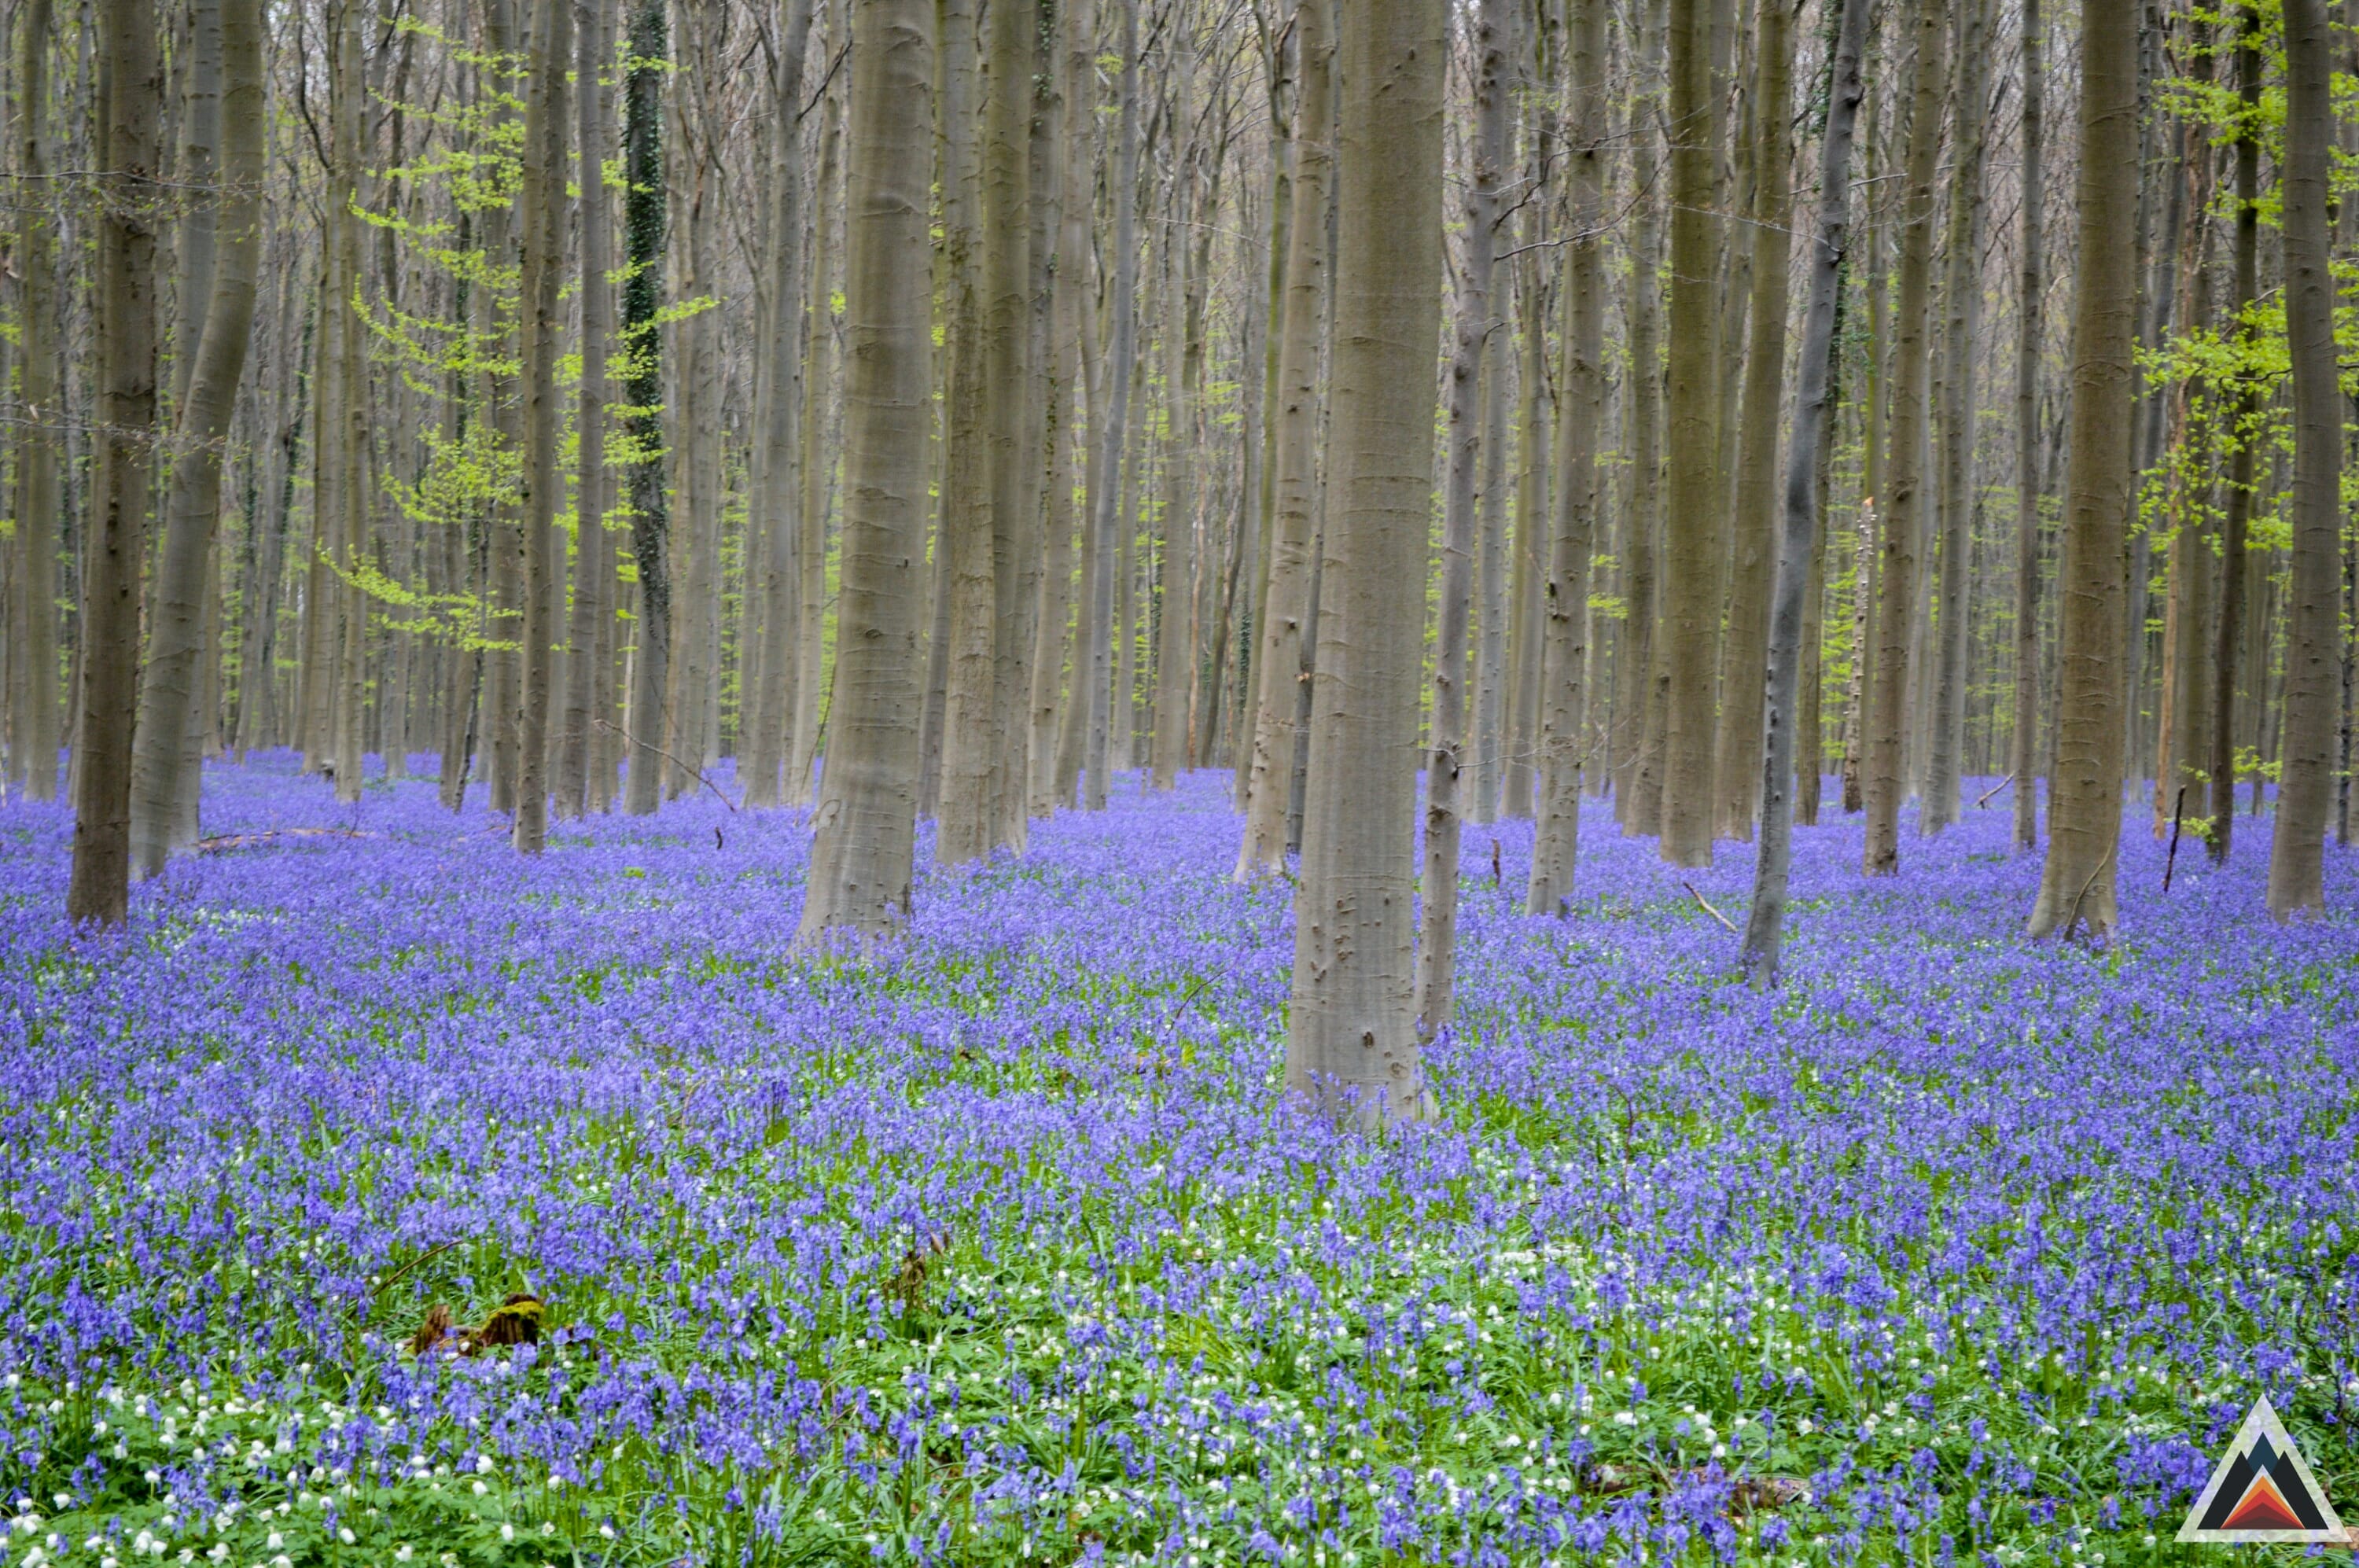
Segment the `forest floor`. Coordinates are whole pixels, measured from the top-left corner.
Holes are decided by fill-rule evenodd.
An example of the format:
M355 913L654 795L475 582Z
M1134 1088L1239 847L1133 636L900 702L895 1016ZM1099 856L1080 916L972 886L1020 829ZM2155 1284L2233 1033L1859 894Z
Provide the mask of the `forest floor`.
M875 959L791 953L808 837L799 815L733 812L708 792L648 817L559 824L541 859L515 857L488 810L440 812L430 783L378 783L343 809L282 754L206 774L208 846L136 895L126 936L71 941L61 920L71 823L62 808L0 807L0 1562L518 1564L942 1563L1523 1563L1557 1561L2138 1564L2180 1559L2179 1520L2256 1393L2269 1392L2330 1495L2359 1519L2359 855L2328 850L2329 920L2279 930L2262 915L2266 824L2249 823L2224 869L2183 844L2169 892L2143 819L2124 838L2122 931L2106 952L2022 939L2038 864L2008 854L2006 793L1932 842L1905 825L1900 877L1860 877L1857 818L1799 833L1788 985L1760 996L1732 978L1734 939L1701 904L1742 919L1751 846L1681 875L1592 807L1571 920L1516 915L1529 824L1468 830L1458 1026L1432 1049L1441 1124L1373 1141L1312 1123L1279 1097L1290 930L1286 886L1236 887L1225 774L1034 825L1030 855L960 877L924 872L909 939ZM520 1291L545 1302L540 1343L469 1356L404 1349L434 1304L475 1322Z

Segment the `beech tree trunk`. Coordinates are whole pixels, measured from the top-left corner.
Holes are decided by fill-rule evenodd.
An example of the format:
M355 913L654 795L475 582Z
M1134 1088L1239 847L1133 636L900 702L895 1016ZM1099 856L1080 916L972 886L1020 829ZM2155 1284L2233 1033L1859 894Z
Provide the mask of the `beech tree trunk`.
M516 808L511 840L520 853L538 855L545 846L549 795L549 760L555 641L562 620L563 561L555 523L562 484L557 449L560 409L556 374L560 324L558 310L564 260L561 210L564 187L566 80L571 48L571 0L538 0L533 31L523 174L522 359L526 419L521 508L527 564Z
M668 502L663 449L661 329L658 318L662 293L668 221L661 93L668 49L665 0L641 0L631 27L625 136L625 215L627 269L624 289L624 350L629 358L625 394L633 409L627 423L637 452L627 475L634 555L639 587L628 718L631 744L625 798L626 811L643 815L656 811L661 798L672 629Z
M1948 18L1943 5L1919 0L1907 174L1902 197L1900 257L1886 484L1882 497L1884 539L1879 574L1875 651L1869 676L1863 778L1866 822L1862 870L1870 876L1897 874L1898 867L1897 818L1905 786L1903 768L1911 634L1918 584L1919 536L1923 529L1925 434L1931 349L1930 310L1932 226L1941 121L1940 103Z
M2323 913L2322 845L2334 797L2332 771L2339 702L2340 495L2343 406L2338 382L2328 225L2329 172L2335 127L2330 90L2333 45L2323 0L2283 0L2288 66L2283 198L2287 329L2292 376L2294 452L2290 584L2285 662L2281 780L2269 866L2267 909L2278 920Z
M2013 718L2009 765L2013 776L2011 843L2017 854L2027 853L2037 845L2038 793L2037 750L2039 707L2038 547L2040 495L2036 399L2043 321L2044 265L2045 32L2039 0L2023 0L2021 21L2020 199L2021 225L2015 390L2017 450L2017 505L2013 649Z
M78 724L72 794L75 822L66 913L72 923L120 926L127 915L132 744L139 656L139 584L156 423L155 205L147 198L158 170L158 129L163 104L163 76L152 0L114 0L99 9L100 43L107 75L100 125L95 309L99 429L92 438L96 471L83 551Z
M224 0L212 14L221 31L217 45L223 129L220 175L225 192L212 227L212 286L196 360L180 409L166 506L164 547L149 615L148 651L141 681L132 769L131 874L143 879L161 872L169 853L193 840L177 832L175 807L189 781L190 725L195 722L207 605L217 595L209 565L219 513L223 452L252 327L259 253L264 122L260 0Z
M2240 377L2232 407L2237 437L2229 460L2222 528L2221 591L2212 665L2208 854L2214 864L2225 863L2234 839L2237 698L2246 592L2249 520L2252 515L2256 440L2250 429L2258 406L2258 390L2252 376ZM2240 347L2249 353L2251 334L2244 316L2256 297L2258 279L2258 141L2247 121L2235 138L2232 304ZM2245 114L2257 114L2261 89L2257 16L2253 4L2245 4L2238 12L2237 86Z
M1463 214L1466 252L1455 302L1454 342L1448 379L1441 584L1430 713L1421 881L1421 928L1417 956L1418 1027L1421 1040L1432 1038L1451 1016L1461 816L1458 801L1465 735L1467 643L1473 587L1477 464L1481 459L1480 397L1490 324L1497 194L1506 150L1506 0L1482 0L1473 20L1474 128Z
M1767 649L1759 842L1753 898L1739 961L1759 985L1774 984L1778 975L1790 863L1791 804L1788 790L1793 773L1793 713L1801 668L1805 600L1818 555L1821 512L1819 441L1828 415L1847 217L1849 168L1857 106L1863 94L1860 67L1871 0L1844 0L1830 83L1830 101L1821 153L1819 209L1810 262L1810 290L1799 364L1796 414L1788 451L1782 527Z
M814 820L816 834L798 939L808 943L834 929L881 937L909 913L914 855L919 752L919 627L928 494L928 436L931 352L929 206L934 0L853 0L852 111L845 267L846 360L843 525L832 734Z
M2116 925L2115 858L2123 811L2121 795L2125 698L2120 670L2124 542L2134 498L2131 463L2131 377L2136 300L2134 250L2121 242L2135 220L2137 187L2136 19L2128 7L2098 6L2084 11L2081 44L2080 161L2075 193L2079 249L2071 354L2071 444L2060 593L2058 724L2048 848L2028 931L2035 937L2082 929L2101 942Z
M1127 565L1128 552L1118 546L1116 535L1132 526L1118 506L1136 347L1136 219L1139 125L1136 5L1123 5L1117 144L1113 193L1114 237L1111 348L1103 397L1091 417L1104 429L1091 432L1099 444L1103 494L1093 485L1088 497L1097 548L1082 634L1090 662L1086 807L1093 811L1107 808L1109 770L1117 765L1111 738L1114 702L1128 703L1126 658L1121 666L1125 686L1117 692L1113 678L1115 637L1128 638L1127 620L1110 627L1117 562Z
M1331 434L1333 504L1326 531L1314 714L1310 727L1287 1060L1288 1090L1364 1125L1434 1115L1415 1030L1411 976L1413 844L1422 617L1401 612L1403 586L1424 583L1432 477L1433 375L1440 283L1440 191L1445 18L1440 0L1363 0L1351 28L1340 30L1339 232Z
M46 197L21 201L16 219L19 288L18 393L24 408L15 441L15 517L16 539L8 616L10 626L7 782L13 789L40 802L56 799L60 737L56 570L60 546L58 441L63 417L58 370L55 242ZM52 24L52 0L27 0L17 22L16 166L29 192L38 191L48 172L48 66Z

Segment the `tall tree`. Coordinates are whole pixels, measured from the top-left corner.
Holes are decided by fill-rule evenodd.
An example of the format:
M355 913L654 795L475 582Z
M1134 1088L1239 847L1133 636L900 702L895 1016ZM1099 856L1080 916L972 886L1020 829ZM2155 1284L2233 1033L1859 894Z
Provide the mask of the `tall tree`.
M27 0L16 24L15 162L27 195L16 212L20 307L17 375L22 413L16 429L14 513L16 542L8 618L13 636L8 659L8 783L35 800L54 800L57 790L60 704L55 601L60 501L58 442L62 423L58 375L55 246L50 212L42 194L48 169L48 71L52 28L52 0Z
M2331 89L2333 48L2324 0L2283 0L2288 77L2282 184L2287 331L2291 368L2294 446L2290 560L2280 789L2269 865L2267 908L2278 920L2323 911L2322 846L2332 800L2340 634L2336 589L2341 576L2339 526L2343 405L2338 382L2328 220L2334 122Z
M2247 369L2238 376L2232 402L2234 441L2229 462L2222 528L2221 591L2212 665L2208 854L2216 865L2228 859L2234 835L2237 699L2239 655L2245 634L2249 522L2253 510L2258 392L2256 376ZM2249 354L2254 334L2249 314L2256 298L2258 279L2258 137L2256 132L2261 89L2258 7L2249 0L2238 8L2235 54L2241 112L2235 136L2232 304L2236 343Z
M1761 825L1753 898L1740 960L1760 984L1774 982L1778 973L1790 864L1791 803L1787 790L1793 773L1793 713L1800 671L1805 604L1821 533L1820 437L1828 419L1847 219L1849 166L1857 107L1862 96L1861 61L1871 0L1844 0L1831 74L1829 104L1821 158L1820 201L1810 260L1810 289L1799 364L1796 414L1788 453L1780 546L1768 641L1765 702L1765 740L1760 788ZM1815 775L1817 758L1805 760Z
M1902 751L1924 497L1925 437L1931 356L1930 277L1935 187L1941 127L1943 59L1949 21L1945 5L1917 0L1910 120L1903 210L1888 440L1888 469L1880 500L1884 532L1875 615L1876 645L1869 670L1863 782L1866 821L1863 864L1868 875L1893 875L1898 868L1897 822L1904 785Z
M667 67L667 0L639 0L629 33L625 137L625 234L627 267L623 296L628 432L635 449L626 476L638 593L628 723L631 744L625 807L633 815L653 812L660 801L672 625L669 505L663 450L663 376L659 311L669 227L661 94Z
M1111 345L1103 400L1091 413L1093 436L1099 441L1103 495L1093 487L1088 496L1098 547L1082 636L1090 661L1086 806L1093 811L1106 809L1109 775L1119 751L1111 742L1114 702L1128 703L1128 691L1116 691L1113 675L1114 628L1110 626L1117 560L1126 558L1114 536L1129 526L1126 514L1118 513L1119 473L1124 469L1130 387L1135 369L1136 263L1136 220L1139 125L1136 6L1123 4L1118 85L1118 124L1112 196L1114 232Z
M844 313L846 338L844 517L832 740L814 818L816 833L799 936L807 942L833 929L881 936L908 915L913 870L919 753L918 636L929 476L927 459L931 332L929 223L934 0L853 0L851 19L853 55Z
M1576 0L1570 12L1567 43L1570 112L1564 143L1570 164L1569 247L1565 270L1562 366L1557 394L1560 422L1556 436L1555 515L1543 592L1544 637L1536 837L1524 904L1527 914L1560 913L1572 892L1579 840L1589 626L1589 580L1600 488L1596 460L1604 408L1603 321L1603 165L1608 150L1604 108L1604 15L1601 0Z
M2021 18L2020 198L2021 223L2015 377L2017 512L2016 534L2013 647L2013 708L2009 768L2014 777L2011 841L2017 853L2028 853L2037 844L2038 795L2036 757L2039 705L2038 655L2039 474L2037 387L2043 327L2044 262L2045 42L2040 0L2023 0Z
M132 872L144 879L161 871L170 850L185 846L174 808L188 783L190 728L195 722L208 604L215 593L210 563L219 512L223 453L252 328L259 257L264 110L259 0L223 0L208 17L221 31L215 50L223 124L221 212L208 240L214 241L210 293L195 362L180 408L166 505L164 549L150 608L148 650L140 687L132 779Z
M2122 819L2121 787L2125 699L2120 666L2125 541L2132 502L2131 376L2136 295L2134 252L2120 241L2135 220L2137 194L2137 22L2130 6L2093 6L2083 11L2081 45L2080 162L2075 185L2078 248L2071 354L2071 441L2060 591L2058 717L2049 842L2028 931L2034 937L2082 928L2101 941L2117 922L2115 857Z
M139 586L157 419L155 264L158 129L163 107L163 70L152 0L117 0L98 9L105 88L100 120L95 307L99 429L92 440L97 469L82 563L79 700L73 797L75 822L67 913L72 922L120 926L127 915L132 746L139 656Z
M1434 359L1439 325L1444 16L1440 0L1363 0L1351 28L1340 30L1339 221L1330 434L1333 499L1324 537L1316 689L1310 739L1287 1059L1288 1089L1365 1123L1432 1115L1414 1022L1411 964L1418 709L1423 626L1402 588L1424 583L1431 486Z
M1477 464L1481 458L1481 395L1491 322L1491 294L1499 188L1506 149L1506 60L1507 16L1506 0L1482 0L1473 18L1474 130L1462 213L1466 234L1464 265L1459 274L1447 396L1447 465L1443 501L1442 574L1431 699L1417 980L1419 1035L1430 1039L1451 1018L1462 814L1459 800L1465 735L1467 647L1473 587Z

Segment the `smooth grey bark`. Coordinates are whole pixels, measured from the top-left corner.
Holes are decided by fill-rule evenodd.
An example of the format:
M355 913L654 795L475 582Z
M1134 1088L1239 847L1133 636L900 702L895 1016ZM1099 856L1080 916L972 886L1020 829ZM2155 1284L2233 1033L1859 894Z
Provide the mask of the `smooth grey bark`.
M1327 215L1333 167L1333 44L1328 0L1299 0L1295 21L1301 87L1294 130L1293 221L1290 224L1276 384L1275 502L1265 616L1258 628L1245 826L1234 875L1240 880L1284 871L1299 681L1310 589L1310 563L1319 486L1319 349L1329 258Z
M115 0L99 10L100 45L106 69L97 189L104 199L97 224L95 307L99 429L92 440L97 468L83 552L78 720L72 788L75 818L66 914L75 925L120 926L127 915L131 756L139 655L139 574L152 470L150 445L157 420L154 205L146 197L158 170L157 130L163 104L163 76L152 0Z
M1879 569L1876 645L1869 673L1862 790L1866 812L1862 870L1871 876L1897 874L1897 818L1906 783L1903 768L1912 633L1915 629L1925 483L1925 437L1930 364L1930 267L1947 21L1946 8L1931 0L1917 0L1911 115L1904 190L1886 490L1880 500L1884 535Z
M62 421L57 349L55 239L47 198L35 193L22 204L16 216L20 313L18 392L23 409L15 441L15 517L17 542L10 591L8 784L34 800L53 800L57 795L60 724L56 570L60 541L59 429ZM30 192L39 192L48 170L48 69L52 27L52 0L27 0L19 20L16 68L16 167Z
M822 107L818 181L814 191L813 247L803 271L806 289L804 356L800 370L799 531L794 554L797 573L793 709L788 730L783 800L791 807L813 803L813 770L821 751L825 649L827 517L834 453L827 428L827 395L835 379L835 328L832 299L832 271L840 254L843 210L838 200L838 172L844 112L842 93L831 90Z
M808 942L832 930L883 936L908 915L913 871L919 757L919 626L927 509L931 326L929 218L934 0L853 0L849 182L846 197L844 510L831 743L814 816L815 837L798 940Z
M2332 804L2339 676L2340 495L2343 433L2333 319L2335 298L2328 230L2329 179L2334 131L2331 82L2332 41L2324 0L2284 0L2288 72L2285 165L2282 175L2287 330L2291 367L2294 445L2290 561L2278 800L2269 866L2267 909L2276 920L2323 914L2322 847Z
M1111 347L1102 398L1093 408L1092 419L1104 428L1096 433L1102 489L1093 485L1088 497L1098 551L1089 588L1088 612L1082 632L1090 663L1085 807L1093 811L1106 809L1111 755L1114 626L1110 626L1117 561L1128 561L1114 537L1130 523L1118 508L1119 473L1123 469L1131 383L1135 369L1136 263L1136 220L1139 125L1136 5L1123 5L1117 142L1112 200L1114 227Z
M2208 854L2214 864L2225 863L2232 848L2234 819L2235 753L2239 657L2245 633L2249 524L2254 498L2256 439L2251 427L2258 408L2258 389L2253 377L2240 377L2233 405L2237 441L2230 458L2223 519L2220 610L2216 624L2212 670ZM2258 278L2258 139L2248 118L2235 137L2232 312L2238 343L2249 352L2252 332L2245 316L2256 298ZM2238 9L2236 59L2238 92L2245 115L2257 115L2262 85L2256 7L2250 0Z
M1830 98L1821 160L1820 201L1810 260L1810 288L1799 362L1796 411L1788 450L1781 533L1767 646L1759 831L1754 893L1739 960L1758 985L1774 984L1778 975L1790 866L1794 729L1790 722L1800 676L1807 594L1821 546L1820 439L1828 419L1849 199L1849 169L1857 108L1863 93L1861 64L1871 0L1844 0L1830 83ZM1806 759L1814 776L1818 760Z
M2042 299L2044 289L2045 31L2040 0L2023 0L2021 17L2022 103L2019 115L2021 230L2015 375L2017 514L2015 542L2013 710L2009 768L2014 776L2010 844L2017 854L2029 853L2038 844L2038 791L2037 753L2039 704L2038 550L2040 486L2036 394L2043 323Z
M1332 499L1325 539L1314 713L1310 736L1287 1056L1288 1090L1364 1126L1435 1115L1416 1035L1411 966L1418 711L1423 632L1420 615L1402 613L1403 587L1425 582L1435 397L1432 374L1439 325L1445 24L1440 0L1363 0L1351 28L1339 30L1342 90L1338 166L1340 222L1330 406Z
M531 77L523 164L522 364L526 408L521 515L525 544L526 586L519 713L519 763L512 844L522 854L538 855L546 844L549 795L549 768L556 639L560 626L564 561L557 539L557 505L563 483L556 452L560 402L555 377L560 324L558 310L564 260L561 213L564 185L566 83L571 49L572 0L538 0L530 54Z
M1508 408L1514 399L1513 338L1501 311L1495 305L1495 326L1504 337L1497 353L1487 357L1484 379L1481 473L1477 486L1477 632L1474 686L1473 797L1466 814L1476 824L1493 823L1499 814L1506 736L1508 613L1507 575Z
M1473 20L1474 132L1462 212L1465 232L1465 261L1459 276L1447 385L1441 582L1430 719L1416 981L1419 1038L1430 1040L1451 1018L1460 844L1462 823L1458 793L1464 763L1467 656L1475 544L1475 488L1481 452L1481 391L1489 332L1499 187L1506 152L1506 59L1507 0L1481 0Z
M1582 798L1591 560L1597 531L1597 460L1604 407L1603 237L1603 163L1609 150L1604 113L1605 19L1603 0L1575 0L1569 16L1570 112L1566 147L1571 185L1567 216L1571 228L1563 283L1562 372L1559 379L1553 523L1543 592L1544 620L1536 837L1523 906L1526 914L1565 914L1574 887Z
M661 94L668 52L667 0L640 0L630 31L625 125L625 236L627 268L623 294L629 433L640 451L626 474L633 550L639 589L627 725L631 735L624 807L631 815L654 812L661 799L672 625L669 522L664 461L662 337L658 317L662 296L668 222Z
M2060 585L2057 732L2048 848L2028 931L2034 937L2082 929L2101 942L2116 925L2115 857L2121 826L2125 694L2120 670L2125 543L2134 497L2131 459L2132 372L2136 307L2135 252L2121 241L2136 219L2137 184L2137 21L2126 6L2084 10L2081 43L2080 162L2075 191L2079 252L2071 353L2071 442Z
M131 875L144 879L161 872L171 851L194 839L178 833L175 806L192 781L187 779L207 605L215 592L209 563L219 516L223 452L252 330L260 247L263 101L260 0L223 0L211 12L221 31L214 50L222 73L219 103L224 127L221 175L224 192L216 225L208 225L208 240L219 240L198 354L179 414L165 511L165 542L150 606L147 654L141 680L132 768Z

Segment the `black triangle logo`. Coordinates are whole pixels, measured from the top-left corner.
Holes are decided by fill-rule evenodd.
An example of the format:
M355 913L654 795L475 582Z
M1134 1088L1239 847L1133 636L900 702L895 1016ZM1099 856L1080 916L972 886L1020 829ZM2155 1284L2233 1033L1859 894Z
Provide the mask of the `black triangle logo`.
M2183 1542L2327 1542L2349 1545L2349 1536L2265 1394L2256 1401L2190 1509L2176 1539Z

